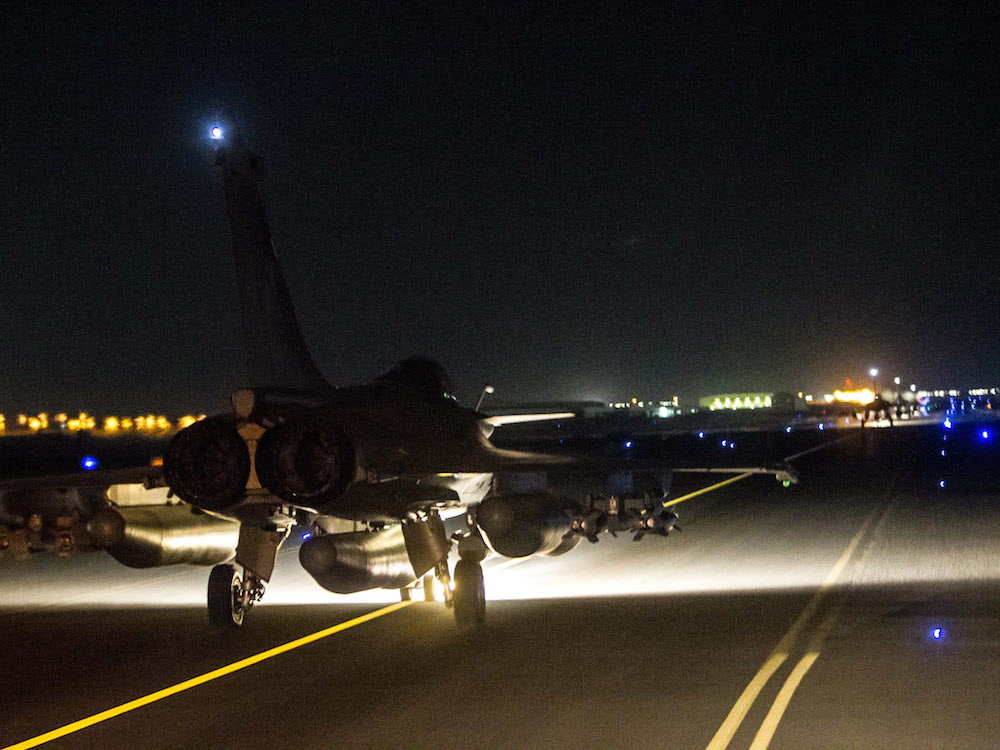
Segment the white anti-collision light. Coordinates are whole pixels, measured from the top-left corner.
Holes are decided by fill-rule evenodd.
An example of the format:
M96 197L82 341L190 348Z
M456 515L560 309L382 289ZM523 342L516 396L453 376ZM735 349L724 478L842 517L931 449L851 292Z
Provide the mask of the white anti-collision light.
M214 140L221 140L223 137L223 129L219 126L213 126L210 130L210 137Z

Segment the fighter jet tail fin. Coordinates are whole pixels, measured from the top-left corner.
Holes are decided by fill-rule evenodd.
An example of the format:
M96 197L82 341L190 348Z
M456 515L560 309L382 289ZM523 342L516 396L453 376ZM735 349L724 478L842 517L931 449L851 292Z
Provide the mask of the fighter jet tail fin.
M225 132L215 127L211 133L217 143L216 162L222 173L225 200L231 231L249 386L265 388L280 388L319 394L331 388L316 366L306 347L284 278L277 260L259 187L261 166L257 155L247 149L237 131Z

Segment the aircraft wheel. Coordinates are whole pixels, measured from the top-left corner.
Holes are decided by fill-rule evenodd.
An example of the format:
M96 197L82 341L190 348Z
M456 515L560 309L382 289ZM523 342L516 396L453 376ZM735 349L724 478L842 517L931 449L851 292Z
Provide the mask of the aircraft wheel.
M482 625L485 620L486 604L483 571L480 564L472 560L459 560L455 566L454 579L454 610L457 624L460 630L466 631L474 629Z
M235 629L242 625L245 613L242 603L242 582L235 566L230 564L222 564L214 567L211 572L208 583L207 598L209 621L213 626L224 629Z

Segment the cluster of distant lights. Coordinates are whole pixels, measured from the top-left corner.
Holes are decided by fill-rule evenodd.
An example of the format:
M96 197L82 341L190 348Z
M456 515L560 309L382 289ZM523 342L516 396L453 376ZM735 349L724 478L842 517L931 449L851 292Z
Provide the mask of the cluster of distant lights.
M148 414L130 417L107 416L100 421L100 430L107 433L136 432L162 433L182 429L205 418L204 414L196 415L188 415L172 420L163 415ZM63 412L50 417L49 413L43 412L32 416L23 414L17 415L16 422L19 428L33 432L53 430L76 432L86 430L91 431L98 430L98 419L83 411L73 418ZM7 427L5 415L0 414L0 432L6 431Z
M774 394L751 393L711 396L701 399L701 406L711 411L724 410L762 409L772 407ZM819 398L801 391L797 393L797 397L808 403L836 403L866 405L872 403L878 395L874 387L843 390L838 389ZM675 396L669 400L640 400L636 396L626 401L608 402L607 407L613 409L638 409L651 410L655 416L666 418L679 412L679 398ZM919 390L916 384L910 384L907 389L903 387L900 378L896 376L893 380L898 398L907 401L915 401L923 405L933 398L960 397L964 391L953 389ZM972 398L998 395L998 388L971 388L964 392ZM879 371L874 367L868 373L877 378ZM986 402L985 408L992 409L992 402Z
M619 402L608 402L608 408L615 409L647 409L652 410L653 414L661 418L667 418L673 416L679 408L679 398L675 396L668 400L641 400L636 397L631 398L629 401Z

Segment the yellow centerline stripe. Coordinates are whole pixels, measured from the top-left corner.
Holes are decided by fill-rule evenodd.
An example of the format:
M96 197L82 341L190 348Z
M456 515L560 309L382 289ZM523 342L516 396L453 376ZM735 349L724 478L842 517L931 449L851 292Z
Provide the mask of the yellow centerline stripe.
M834 585L878 513L880 509L876 508L868 515L818 589L777 645L761 668L741 695L708 745L706 750L724 750L729 744L739 728L750 708L769 679L780 665L788 656L796 639L817 610L827 590Z
M717 483L701 489L662 503L662 507L666 508L700 495L707 493L757 474L757 472L747 472L727 479Z
M766 750L794 694L802 680L820 655L822 648L838 617L843 603L843 596L840 601L836 604L823 622L817 629L805 655L796 666L783 685L755 737L750 750ZM888 518L890 506L887 506L883 511L870 539L858 562L859 567L864 567L874 546L873 541Z
M292 641L142 697L2 749L5 750L27 750L76 732L120 715L241 670L261 662L396 611L413 603L409 601L402 601Z
M808 647L808 651L797 664L786 680L775 699L753 741L750 750L763 750L767 749L788 706L797 688L809 670L818 658L823 646L837 619L842 602L842 598L817 629Z
M819 652L808 652L797 664L782 687L754 740L749 750L766 750L789 703L793 694L808 671L819 656Z

